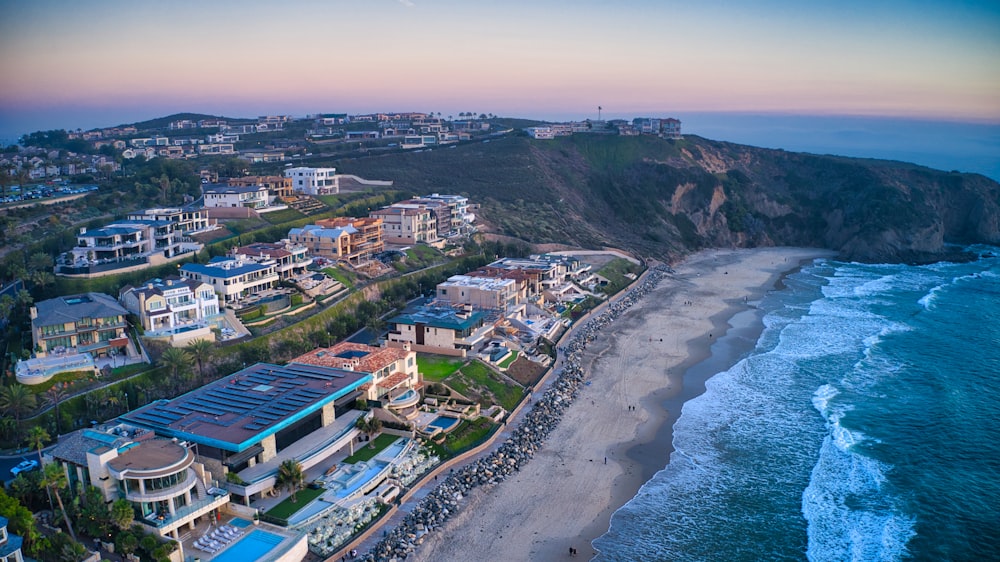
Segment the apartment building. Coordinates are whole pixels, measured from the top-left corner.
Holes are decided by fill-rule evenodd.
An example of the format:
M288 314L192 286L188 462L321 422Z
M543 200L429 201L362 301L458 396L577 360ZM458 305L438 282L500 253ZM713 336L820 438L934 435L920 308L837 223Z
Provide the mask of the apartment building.
M257 263L253 261L220 256L212 259L208 264L187 263L181 266L180 273L182 277L210 285L221 298L223 304L235 303L251 295L259 293L275 287L279 281L276 261L268 260L263 263Z
M337 177L335 168L324 168L295 167L284 170L284 176L291 179L293 182L292 188L297 192L309 195L317 195L334 194L339 193L339 181Z

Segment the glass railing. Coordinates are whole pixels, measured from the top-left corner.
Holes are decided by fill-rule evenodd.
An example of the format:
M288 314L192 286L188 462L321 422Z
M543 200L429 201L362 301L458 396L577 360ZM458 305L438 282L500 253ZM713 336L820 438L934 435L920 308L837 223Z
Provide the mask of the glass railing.
M229 494L227 494L219 496L212 495L192 501L192 503L177 509L173 515L167 514L163 516L151 516L147 517L142 520L145 524L158 528L168 526L185 518L207 507L216 507L229 502Z

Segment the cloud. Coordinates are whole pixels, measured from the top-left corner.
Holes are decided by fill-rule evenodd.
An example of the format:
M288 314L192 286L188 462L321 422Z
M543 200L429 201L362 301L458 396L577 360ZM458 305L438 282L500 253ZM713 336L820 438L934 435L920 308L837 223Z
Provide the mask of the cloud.
M416 5L411 1L413 0L399 0L399 3L406 7L413 7Z

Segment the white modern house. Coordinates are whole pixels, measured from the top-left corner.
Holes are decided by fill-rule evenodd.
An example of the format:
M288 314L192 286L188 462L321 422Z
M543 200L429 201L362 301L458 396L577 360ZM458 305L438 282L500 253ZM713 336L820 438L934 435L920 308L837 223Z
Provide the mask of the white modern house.
M174 230L184 235L195 233L210 231L218 228L217 221L206 216L202 209L186 208L151 208L127 214L128 220L166 221L174 223Z
M261 209L268 206L269 196L267 186L241 186L219 185L210 185L203 188L205 208L224 208L247 207L253 209Z
M260 263L240 258L220 257L212 258L208 264L186 263L179 269L182 277L210 285L221 298L224 304L234 303L247 297L271 289L279 283L277 264L273 259Z
M293 179L293 188L296 192L311 195L317 195L334 194L339 193L339 180L336 174L336 168L326 168L294 167L284 170L284 176Z

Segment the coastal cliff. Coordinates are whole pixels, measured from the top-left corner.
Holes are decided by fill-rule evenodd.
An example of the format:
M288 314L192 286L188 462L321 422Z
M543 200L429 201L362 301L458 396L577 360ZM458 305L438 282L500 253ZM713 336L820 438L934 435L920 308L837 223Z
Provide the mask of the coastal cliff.
M811 246L838 250L842 259L875 262L925 262L956 257L949 244L1000 243L1000 184L981 175L942 171L900 162L804 154L720 142L689 136L682 140L665 140L648 136L576 135L545 142L518 137L424 153L385 156L340 163L346 171L370 177L399 177L398 186L414 190L463 193L482 205L479 214L492 233L535 243L557 243L590 247L615 246L670 260L704 247Z

